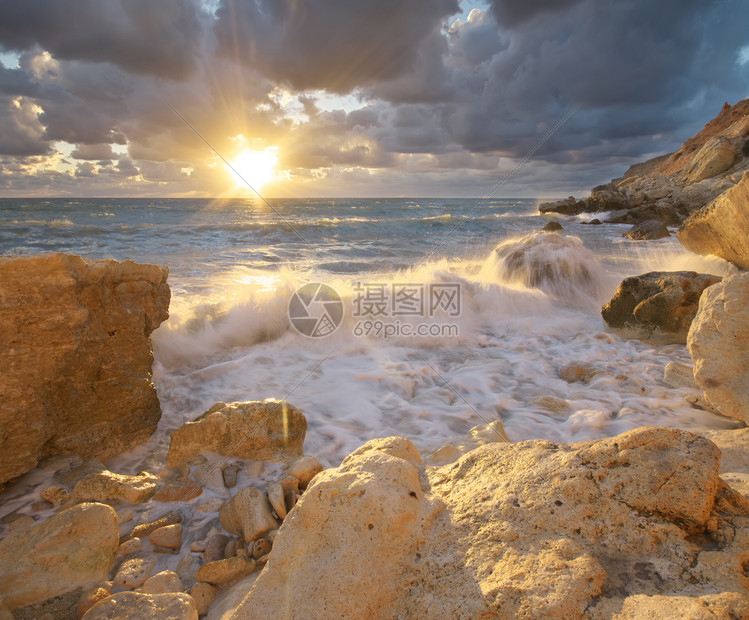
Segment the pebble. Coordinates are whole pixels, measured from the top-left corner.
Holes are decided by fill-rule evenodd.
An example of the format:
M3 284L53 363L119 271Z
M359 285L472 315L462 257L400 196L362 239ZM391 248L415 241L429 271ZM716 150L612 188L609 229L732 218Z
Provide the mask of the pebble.
M176 571L182 582L185 587L190 587L195 583L194 574L200 564L199 559L195 556L188 553L183 556L179 561L177 565Z
M132 558L134 559L125 560L118 570L113 580L115 585L127 588L135 588L140 586L152 575L155 564L154 558Z
M252 557L256 560L270 553L272 546L270 542L264 538L254 541L252 548Z
M189 594L192 596L197 608L198 614L202 616L207 613L211 605L215 599L218 593L218 589L214 586L208 583L202 582L198 582L190 588Z
M184 585L175 571L165 570L153 576L146 580L141 589L144 594L159 594L180 592L184 591Z
M232 488L236 485L238 472L238 467L235 463L222 471L224 485L228 488Z
M284 490L279 482L275 482L267 487L267 492L269 501L278 518L283 520L287 514L284 495Z
M141 539L136 537L128 540L122 543L119 547L117 551L117 555L124 556L136 552L142 548L142 543Z
M131 508L127 508L117 513L118 524L122 524L130 521L135 515L135 510Z
M229 540L228 536L221 534L215 534L208 538L203 556L206 563L216 561L224 558L224 552Z
M299 480L302 487L305 488L314 477L315 475L323 470L323 466L319 462L314 456L306 456L295 460L288 468L287 473L295 477Z
M213 498L202 502L195 507L195 510L199 512L217 512L225 500L218 498Z
M241 542L236 538L232 538L226 545L224 551L224 557L227 558L234 557L242 546Z
M588 383L596 373L594 370L588 367L571 364L561 368L559 374L560 378L569 383L577 382L582 380L583 382Z
M255 478L259 477L262 473L265 464L261 461L251 461L246 465L245 470L246 474L251 478Z
M198 484L194 482L175 482L167 485L155 493L153 500L161 502L173 502L177 501L184 502L194 499L202 494L202 487Z
M76 610L78 618L82 618L85 613L98 602L107 598L110 596L110 592L101 587L95 587L84 591L78 601Z
M32 511L37 512L44 511L53 507L49 502L44 500L40 500L35 502L31 503L30 508Z
M205 551L206 545L206 541L193 541L190 545L190 551L195 552L201 552Z
M148 537L149 540L153 545L170 549L180 549L183 531L183 526L180 524L172 524L157 529L150 533Z
M182 522L182 517L175 513L167 513L167 514L153 521L144 524L136 525L130 534L122 537L120 541L121 543L135 537L141 538L147 536L156 529L169 525L180 523Z
M196 582L205 582L214 585L225 585L250 573L255 569L256 563L254 560L250 560L240 557L235 557L207 563L198 569L195 574L195 578Z
M54 506L59 506L71 499L71 492L65 487L61 485L52 485L47 487L46 487L40 491L40 497Z

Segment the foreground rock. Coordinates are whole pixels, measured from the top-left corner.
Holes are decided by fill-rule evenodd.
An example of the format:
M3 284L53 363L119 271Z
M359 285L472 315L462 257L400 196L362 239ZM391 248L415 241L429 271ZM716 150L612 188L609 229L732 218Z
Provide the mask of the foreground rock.
M725 278L721 283L708 289L700 300L699 310L693 322L687 338L687 347L693 359L695 380L704 393L706 402L721 414L749 423L749 325L749 273Z
M77 588L91 585L105 580L118 546L119 537L115 510L108 506L96 503L79 505L64 511L39 524L10 534L0 541L0 595L9 609L13 610L71 592Z
M261 401L217 403L193 422L189 422L172 432L170 445L166 461L167 467L177 467L186 463L190 458L203 452L215 452L224 456L231 454L232 458L265 461L280 461L292 456L302 456L304 439L306 432L306 420L301 412L291 404L273 399Z
M623 235L630 240L655 240L667 237L670 237L670 233L664 223L657 220L647 220L634 226Z
M749 269L749 172L745 172L740 182L703 208L693 213L682 225L677 232L678 239L686 249L701 255L712 254L734 263L743 269Z
M742 565L747 537L749 504L718 479L719 450L704 438L674 429L643 428L606 440L567 445L543 441L484 445L445 467L424 469L408 441L397 438L373 441L345 459L339 467L317 475L278 533L267 565L234 613L233 618L386 617L609 617L623 607L633 616L652 608L652 596L660 597L661 610L684 597L706 597L719 617L749 604Z
M151 378L152 353L148 335L168 317L169 291L166 268L112 260L87 262L74 255L53 254L37 256L0 258L0 348L3 352L0 370L0 425L3 429L3 449L0 453L0 483L34 468L40 458L55 454L75 454L85 458L108 458L146 440L155 430L160 417L159 403Z
M190 595L183 593L153 594L146 594L134 592L121 592L96 604L82 617L86 620L110 620L114 618L118 620L143 620L147 619L172 620L199 620L198 611L195 602Z
M721 281L721 277L688 271L682 272L652 272L628 278L621 282L610 301L601 308L602 319L612 328L637 330L648 336L658 333L668 335L678 342L685 343L688 331L697 311L700 298L706 288Z

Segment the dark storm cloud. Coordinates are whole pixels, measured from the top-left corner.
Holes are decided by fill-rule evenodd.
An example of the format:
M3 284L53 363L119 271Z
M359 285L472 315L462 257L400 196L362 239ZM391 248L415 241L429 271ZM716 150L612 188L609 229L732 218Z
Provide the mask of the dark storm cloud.
M201 52L202 32L202 16L196 0L73 0L66 2L58 0L4 0L0 5L0 45L8 50L23 51L37 46L47 50L57 59L109 62L135 74L151 75L179 79L187 77L194 68Z
M531 19L539 15L551 13L558 13L578 3L582 0L535 0L531 2L527 0L490 0L490 6L498 22L504 26L510 27Z
M110 144L98 144L86 145L85 144L79 146L71 152L71 157L81 160L108 160L113 159L114 155Z
M311 0L304 2L297 0L222 0L217 12L216 34L221 52L228 56L249 64L271 79L289 84L298 90L322 88L341 93L363 84L370 84L399 75L415 64L423 41L440 28L444 19L459 11L457 0Z

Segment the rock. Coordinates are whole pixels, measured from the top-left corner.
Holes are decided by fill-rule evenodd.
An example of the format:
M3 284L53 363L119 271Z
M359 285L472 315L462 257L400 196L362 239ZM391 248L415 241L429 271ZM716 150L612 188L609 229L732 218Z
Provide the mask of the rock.
M191 552L196 552L201 553L205 551L206 547L206 541L192 541L189 547Z
M176 571L185 587L188 588L195 584L194 574L200 566L200 562L198 558L190 554L186 554L181 558L177 565Z
M287 511L285 503L284 490L279 481L268 486L267 489L268 500L279 519L283 519L287 516Z
M595 218L588 222L589 225L601 225L602 223L600 219L596 218Z
M539 212L543 214L548 213L557 213L565 215L574 215L582 211L578 207L577 201L571 196L565 199L552 202L542 203L539 206Z
M225 488L232 488L236 485L238 472L239 468L236 464L228 467L222 471L223 481Z
M268 540L262 538L255 541L252 546L252 557L257 560L258 559L265 556L270 553L272 546Z
M558 416L566 417L572 413L572 408L566 400L550 395L535 397L531 402L531 404L542 408Z
M113 578L113 584L126 588L135 588L140 586L152 575L155 564L154 558L133 558L124 561Z
M133 504L143 503L155 493L157 486L156 482L159 478L144 472L136 476L117 474L106 470L86 476L76 484L73 490L72 497L76 502L95 501L123 500Z
M704 289L720 282L721 278L717 276L684 271L685 272L652 272L622 280L613 297L601 310L602 317L610 327L635 329L643 332L649 336L656 332L669 335L677 342L685 342L687 333L697 310L699 301Z
M708 289L700 300L699 309L688 334L687 344L694 366L694 378L702 390L707 403L724 416L749 422L749 349L746 344L749 340L749 274L744 273L724 278L722 282Z
M83 616L83 620L110 620L114 618L118 620L144 620L149 619L168 620L198 620L198 611L195 602L190 595L183 593L155 594L147 594L135 592L121 592L96 604Z
M590 212L613 211L629 206L626 198L617 188L613 183L600 185L592 189L589 197L583 201L584 207L580 212Z
M0 454L0 483L32 469L42 457L58 454L74 454L84 458L107 459L144 441L154 432L160 417L159 403L151 378L152 355L149 335L168 316L169 292L166 268L112 260L86 261L77 256L58 254L0 257L0 350L4 351L0 371L0 422L4 435L4 448Z
M46 600L103 580L115 556L118 544L118 531L115 511L111 507L100 504L83 504L63 511L38 524L17 532L10 533L0 541L0 595L10 610Z
M222 559L225 557L225 549L231 538L223 534L215 534L208 538L203 555L205 563L208 563Z
M213 498L202 502L195 507L195 511L200 512L217 512L225 500L218 498Z
M195 575L196 582L204 582L216 586L226 586L252 572L255 568L256 564L254 560L241 557L232 557L207 563L198 569Z
M697 153L694 158L694 162L688 174L687 183L692 184L715 176L724 172L733 166L735 158L735 151L733 146L727 138L717 136L708 140Z
M140 538L147 537L150 533L159 528L174 524L182 523L182 518L179 514L173 513L169 513L150 522L143 524L136 525L128 535L122 537L121 543L135 537Z
M98 473L106 470L105 466L100 461L86 461L73 466L69 468L57 471L53 477L53 482L58 485L62 485L70 490L81 480L90 475Z
M719 592L724 589L715 566L708 566L703 546L695 536L718 518L713 510L718 492L718 449L707 440L685 431L652 427L637 429L610 439L572 444L533 441L486 444L445 467L423 468L380 450L365 450L317 476L283 524L266 565L255 584L230 617L263 617L271 613L285 617L519 617L536 618L611 617L611 612L595 615L617 597L656 594L673 597L692 593L695 583ZM744 579L740 561L730 562L730 579ZM730 553L738 553L745 541L737 534ZM747 516L719 517L740 524ZM696 569L704 565L698 582Z
M698 389L698 385L694 379L694 371L693 367L673 362L669 362L664 369L664 384L669 387L676 388L686 387L687 388Z
M160 594L182 592L184 587L180 578L175 572L169 570L165 570L147 579L140 591L145 594Z
M550 221L542 228L542 232L555 232L561 230L563 230L563 226L558 222L554 221Z
M297 408L283 401L268 399L264 401L239 402L229 404L217 403L205 413L192 422L188 422L172 432L170 445L167 457L167 466L176 467L188 461L192 456L209 451L225 456L231 454L234 458L243 459L277 461L293 456L301 456L306 429L306 419Z
M202 493L202 487L198 483L190 481L191 482L178 482L170 484L157 491L153 497L154 501L165 502L187 502L201 495Z
M657 220L647 220L634 226L622 236L632 240L654 240L671 236L665 224Z
M293 476L299 480L300 487L305 488L315 476L323 470L323 466L319 462L314 456L307 456L296 459L292 462L286 470L286 474Z
M32 526L35 522L34 518L28 515L21 515L11 521L8 526L9 532L13 532L21 530Z
M46 501L50 502L54 506L59 506L68 501L71 497L71 492L63 486L59 485L52 485L47 487L46 487L40 491L40 497Z
M153 545L170 549L179 549L181 545L183 530L183 526L180 524L172 524L157 529L150 533L148 537L149 540Z
M682 245L688 250L701 255L712 254L734 263L743 269L749 269L749 205L749 170L743 176L738 184L719 196L703 208L691 214L677 231L677 236Z
M229 500L222 505L219 511L219 518L222 526L226 531L241 536L247 544L262 536L271 530L277 528L278 524L272 515L271 508L265 493L259 489L249 487L241 489Z
M560 368L559 377L568 383L572 383L580 381L587 383L591 380L596 373L596 371L590 367L571 364Z
M190 590L190 594L195 602L198 613L201 616L207 613L218 593L218 589L210 584L205 582L197 582Z
M119 545L117 552L117 556L122 557L129 556L140 550L142 547L142 542L140 538L132 538Z
M76 608L77 616L79 619L83 617L86 612L97 603L109 597L110 593L107 589L97 586L84 591L79 599Z
M231 538L225 547L223 555L224 558L228 558L236 556L238 551L241 549L244 549L244 543L237 538Z

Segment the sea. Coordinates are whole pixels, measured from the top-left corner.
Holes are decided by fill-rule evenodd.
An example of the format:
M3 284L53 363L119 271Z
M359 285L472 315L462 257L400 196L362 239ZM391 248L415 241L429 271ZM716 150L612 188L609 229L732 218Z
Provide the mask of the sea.
M646 242L624 239L628 225L588 225L594 214L543 217L532 199L218 199L0 199L0 251L3 255L66 252L90 259L113 258L168 266L172 297L169 319L151 335L155 359L153 375L163 414L157 433L145 445L107 464L121 474L162 467L170 432L218 402L283 399L301 409L308 422L305 451L330 467L371 438L399 435L412 439L427 462L443 463L484 442L536 439L573 442L612 436L643 425L662 425L692 430L735 428L739 423L693 407L685 398L691 390L666 386L662 380L667 362L692 363L685 346L656 338L644 339L608 330L599 312L622 278L655 270L686 270L725 275L733 268L721 259L694 255L682 249L675 237ZM559 377L561 368L570 365L583 367L583 380L570 383ZM557 233L539 232L553 218L564 227Z

